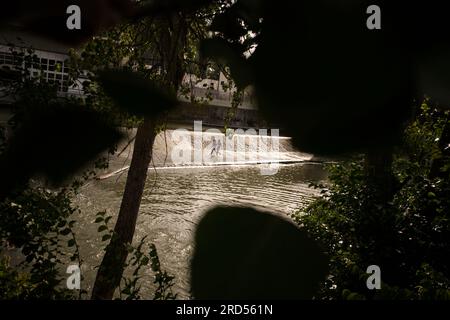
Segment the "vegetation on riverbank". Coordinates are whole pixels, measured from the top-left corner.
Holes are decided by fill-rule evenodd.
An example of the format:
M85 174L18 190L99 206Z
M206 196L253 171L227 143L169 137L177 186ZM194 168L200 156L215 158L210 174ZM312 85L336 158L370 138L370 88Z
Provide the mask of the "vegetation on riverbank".
M11 196L0 203L0 281L0 299L88 299L88 293L85 289L93 285L85 282L82 272L80 288L76 290L69 290L66 284L69 275L66 272L68 266L75 265L82 269L85 257L80 253L80 245L77 241L75 229L80 210L73 204L73 200L84 181L93 178L95 171L91 171L67 187L51 190L36 183ZM126 300L131 299L175 299L177 295L171 291L175 279L161 267L156 247L143 238L135 245L128 245L129 257L125 266L127 273L122 278L117 298ZM99 251L104 250L105 242L115 235L108 223L112 217L101 211L94 218L98 228L98 235L101 239ZM144 296L141 290L142 282L151 280L143 277L142 272L144 268L150 268L154 277L153 281L155 289L153 295L148 293ZM105 162L99 162L97 168L103 166Z
M85 143L95 143L95 137L88 133L84 136L78 126L86 120L63 119L59 122L52 121L55 110L68 110L74 106L87 110L96 110L105 119L105 123L121 123L124 119L135 120L114 109L111 102L101 90L90 92L85 100L75 97L58 97L56 86L31 77L31 69L19 62L14 71L27 76L7 83L9 92L14 99L8 131L4 127L0 127L0 157L4 151L11 152L11 146L18 142L10 140L25 127L27 133L34 137L35 144L30 146L24 140L14 151L21 162L10 168L9 174L17 185L8 190L8 195L0 200L0 299L88 299L86 288L93 286L85 282L81 273L81 287L76 290L69 290L66 284L68 276L66 272L69 265L75 265L82 270L84 258L81 254L75 231L80 211L73 201L82 185L96 177L98 171L108 167L108 160L103 156L91 160L87 169L78 170L56 185L38 175L26 182L16 178L34 166L39 166L52 159L59 159L52 170L64 167L68 164L61 160L60 147L73 139L79 141L86 138ZM121 299L141 299L142 268L149 267L154 275L155 294L144 297L150 299L174 299L177 295L172 293L173 277L162 269L155 245L141 239L135 246L127 245L129 256L125 264L127 275L122 277L117 295ZM91 219L98 224L98 231L102 242L99 246L99 251L103 250L107 242L115 235L108 224L111 218L103 211ZM11 48L17 61L27 63L36 57L34 49ZM79 70L75 62L70 81L74 82ZM18 153L17 150L24 150L31 154L36 163L23 156L24 152ZM72 145L72 151L67 153L67 158L76 157L77 149ZM67 120L77 127L71 132L65 125ZM114 145L108 152L112 154L115 150ZM46 135L41 134L42 126Z
M450 269L447 262L450 252L448 241L450 237L450 179L449 137L445 134L449 124L449 112L439 111L426 101L420 106L420 111L416 118L406 129L403 136L403 143L395 151L393 165L393 172L395 180L392 200L386 203L377 202L374 189L368 181L363 159L357 159L329 166L330 182L329 186L315 186L324 188L322 197L316 200L303 212L294 213L294 219L316 240L320 243L330 257L330 274L316 297L320 299L450 299ZM371 265L380 265L382 283L381 290L368 290L366 286L366 268Z

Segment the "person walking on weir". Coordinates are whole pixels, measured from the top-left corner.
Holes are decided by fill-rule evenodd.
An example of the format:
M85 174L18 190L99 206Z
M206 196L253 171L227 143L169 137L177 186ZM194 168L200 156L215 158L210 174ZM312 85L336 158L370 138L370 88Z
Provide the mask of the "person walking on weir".
M220 148L220 144L215 138L214 136L212 139L212 147L210 155L211 155L212 157L215 152L216 156L218 155Z

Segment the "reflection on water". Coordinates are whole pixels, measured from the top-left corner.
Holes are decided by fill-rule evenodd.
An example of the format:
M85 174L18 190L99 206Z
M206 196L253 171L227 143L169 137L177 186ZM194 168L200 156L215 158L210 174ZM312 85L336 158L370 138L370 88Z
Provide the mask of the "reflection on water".
M318 182L327 178L321 164L299 163L297 164L281 165L277 174L267 176L261 175L258 165L244 166L230 166L195 168L188 167L160 169L156 171L150 171L142 202L136 230L135 239L140 239L146 235L147 240L156 244L163 268L176 276L176 285L174 291L179 293L180 298L189 298L189 260L193 250L192 240L196 224L201 216L208 208L221 204L232 206L250 206L284 215L288 215L297 209L305 206L318 193L307 186L312 181ZM97 211L106 210L115 217L118 212L126 178L126 173L121 176L93 182L83 187L77 201L82 211L77 233L85 263L83 271L88 283L92 283L96 271L95 266L99 264L102 253L102 244L96 232L97 227L93 222ZM144 283L144 298L151 298L152 288L151 273Z

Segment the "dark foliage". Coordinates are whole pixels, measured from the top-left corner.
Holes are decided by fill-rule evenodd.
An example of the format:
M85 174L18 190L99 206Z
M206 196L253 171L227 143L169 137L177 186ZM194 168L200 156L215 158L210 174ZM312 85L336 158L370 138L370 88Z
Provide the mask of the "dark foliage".
M327 259L312 240L305 233L290 222L280 217L248 208L235 208L219 207L207 212L197 227L195 239L195 251L192 262L191 281L193 296L198 299L310 299L316 291L318 282L324 279L327 272Z
M278 2L266 1L238 0L214 20L211 27L216 33L216 38L207 41L203 47L204 54L209 57L226 61L237 84L242 86L253 85L258 106L267 118L275 119L285 127L297 146L302 150L317 153L337 153L383 147L397 143L414 99L433 93L439 94L439 99L446 103L450 101L443 88L448 87L450 76L448 68L450 61L441 35L448 34L449 26L442 17L444 11L443 2L424 5L424 0L413 4L403 1L350 1L345 3L327 0ZM366 26L366 8L372 4L378 4L382 10L382 30L369 30ZM425 39L427 51L417 44L417 39Z
M170 94L163 91L163 89L157 87L153 82L138 74L130 71L112 70L106 70L100 73L100 80L106 93L115 100L118 106L133 115L142 116L149 116L154 117L175 106L177 102L175 93Z
M330 186L323 190L324 196L316 201L308 207L305 214L300 212L294 217L314 239L318 241L330 256L330 277L323 285L318 297L329 299L450 299L450 272L447 261L450 254L448 243L450 236L449 210L450 206L450 164L448 154L448 138L440 147L444 132L449 123L449 113L429 108L425 102L422 106L422 112L404 133L403 146L397 150L394 166L394 173L397 180L396 192L391 202L387 203L377 202L376 191L369 184L361 161L355 161L330 167ZM381 290L367 290L365 279L369 276L365 269L370 265L380 265L382 285ZM433 164L437 159L444 160L439 162L439 175L431 175Z

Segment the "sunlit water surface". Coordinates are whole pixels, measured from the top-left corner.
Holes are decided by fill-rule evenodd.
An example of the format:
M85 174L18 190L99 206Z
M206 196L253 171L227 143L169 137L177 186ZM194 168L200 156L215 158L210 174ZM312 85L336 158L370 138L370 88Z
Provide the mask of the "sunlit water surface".
M204 212L217 205L238 206L249 206L287 216L299 209L304 208L313 197L318 195L316 190L308 187L310 182L317 182L327 179L322 164L312 163L281 164L278 171L275 175L261 175L260 165L240 166L220 166L169 168L150 170L141 205L135 236L136 241L147 235L147 242L153 242L157 247L163 268L176 277L173 290L181 298L189 298L189 264L193 249L193 237L196 225ZM84 263L82 269L85 279L84 283L90 291L96 272L95 267L100 263L105 243L101 242L94 219L97 212L106 210L108 214L114 216L109 225L114 226L126 180L126 172L106 179L90 182L82 188L75 202L80 206L81 212L76 230ZM146 271L142 284L143 298L151 299L154 288L151 271Z

